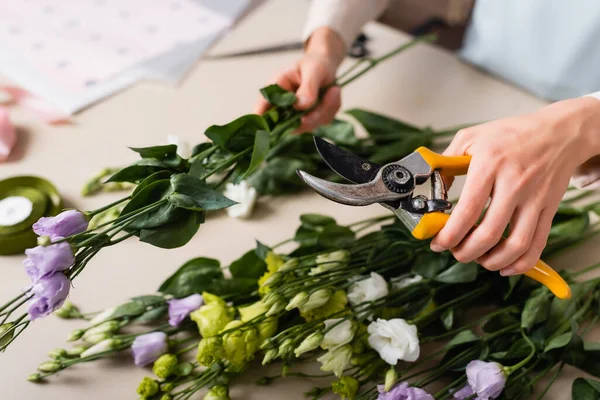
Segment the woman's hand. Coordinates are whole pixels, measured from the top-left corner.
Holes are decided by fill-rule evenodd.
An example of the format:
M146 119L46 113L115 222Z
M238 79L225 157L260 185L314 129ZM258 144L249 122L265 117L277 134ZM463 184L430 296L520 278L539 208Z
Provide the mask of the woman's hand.
M502 119L459 131L444 155L468 155L472 157L467 177L460 199L448 222L431 243L432 250L439 251L450 249L457 260L464 262L476 261L489 270L498 271L505 276L527 272L536 264L546 244L553 217L577 167L600 152L600 101L593 98L581 98L555 103L529 115ZM500 243L503 232L510 223L509 237ZM490 198L489 206L479 225L475 226Z
M308 110L317 102L320 88L328 85L334 82L337 68L343 59L345 51L343 42L335 32L325 26L316 30L311 36L306 46L305 52L302 58L288 69L276 76L272 82L289 91L295 91L298 100L294 106L299 110ZM330 123L334 118L341 105L340 87L331 87L324 95L320 103L311 111L302 117L299 132L305 132L310 131L321 125ZM272 106L262 97L256 104L255 113L262 114Z

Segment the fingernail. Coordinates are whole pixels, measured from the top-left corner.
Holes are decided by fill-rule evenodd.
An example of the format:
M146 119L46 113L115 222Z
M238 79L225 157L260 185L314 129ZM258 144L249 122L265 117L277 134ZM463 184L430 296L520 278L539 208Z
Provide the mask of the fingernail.
M312 100L310 97L306 96L299 96L298 99L298 105L302 107L308 107L312 104Z
M500 275L503 276L511 276L517 274L517 271L512 267L508 267L501 270L500 271Z
M435 252L442 252L446 250L441 246L437 244L433 243L431 244L430 245L430 249Z

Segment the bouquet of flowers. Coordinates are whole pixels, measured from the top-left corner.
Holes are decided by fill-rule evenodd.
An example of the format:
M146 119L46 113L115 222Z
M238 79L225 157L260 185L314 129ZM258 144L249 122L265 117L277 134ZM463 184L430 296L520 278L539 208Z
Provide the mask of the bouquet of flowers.
M46 316L61 306L67 297L73 281L102 248L116 245L132 236L151 245L169 249L183 246L193 237L204 222L206 212L232 207L243 213L255 199L255 191L264 194L281 194L296 190L301 186L294 173L297 168L315 172L321 165L308 135L288 135L298 127L300 117L306 112L293 109L296 97L275 84L261 89L262 94L274 106L264 115L245 115L225 125L209 127L204 134L211 141L198 144L185 159L180 155L176 144L132 149L142 158L131 165L116 171L106 170L86 185L85 193L90 193L102 188L133 188L131 194L96 210L88 211L68 210L54 217L41 218L32 228L39 237L37 247L26 250L25 270L31 279L31 287L0 307L0 353L35 319ZM348 112L369 130L369 137L358 139L350 122L338 121L316 132L358 153L380 161L401 157L419 145L431 142L434 137L450 135L459 128L436 132L428 128L421 129L383 116L361 110L352 110ZM334 84L344 87L380 63L421 41L433 40L428 36L416 39L378 58L361 60L338 78ZM232 199L222 193L221 188L227 184L242 195ZM111 175L106 182L100 181L104 175ZM397 140L394 146L385 145Z
M69 349L54 349L29 379L37 382L81 363L94 361L124 351L131 351L136 366L152 366L153 376L145 377L136 390L143 399L187 399L202 389L208 390L203 399L228 399L229 387L262 359L262 364L281 363L281 374L261 378L256 384L265 385L288 376L322 378L325 383L306 394L315 400L330 392L347 399L407 400L456 399L518 399L527 397L541 378L555 371L546 392L566 363L599 377L598 344L584 341L586 332L598 320L599 279L580 279L599 264L576 272L562 272L574 291L571 300L556 300L546 288L520 276L505 278L472 264L461 264L448 253L431 253L427 241L416 241L392 215L342 226L326 215L303 214L294 238L295 248L283 252L290 239L271 247L259 243L226 268L231 277L224 276L219 260L198 257L187 262L161 285L157 294L136 297L123 304L98 313L84 314L69 302L56 312L59 317L87 319L87 327L73 331L68 340L77 344ZM589 211L597 205L577 209L564 202L555 217L545 257L595 233L595 224L590 224ZM574 399L588 399L600 395L600 382L579 378L573 384ZM308 361L316 361L324 373L310 376L297 369Z

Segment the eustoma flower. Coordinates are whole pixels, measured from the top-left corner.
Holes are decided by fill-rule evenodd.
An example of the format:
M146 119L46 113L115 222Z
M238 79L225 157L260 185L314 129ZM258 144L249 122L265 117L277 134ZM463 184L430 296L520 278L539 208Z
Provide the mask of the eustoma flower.
M367 301L371 301L379 299L388 295L389 291L387 282L383 277L375 272L371 272L370 277L359 281L353 284L348 291L348 299L350 304L354 306Z
M167 335L163 332L153 332L136 337L131 347L134 359L134 363L138 366L144 366L153 362L163 354L167 352L168 346L167 341Z
M387 392L384 389L383 385L378 386L379 395L376 400L434 400L434 397L426 392L422 389L414 387L410 387L407 382L402 382Z
M52 275L57 272L63 271L69 268L74 263L74 255L69 243L63 242L62 243L52 244L48 246L38 246L25 251L27 257L23 262L26 272L32 281L34 283L45 277Z
M233 205L227 209L227 212L230 217L237 218L249 218L252 214L258 195L256 189L248 184L245 180L237 184L228 183L224 192L224 195L228 198L238 203Z
M469 384L453 394L456 399L465 399L469 398L475 394L477 400L485 400L494 399L500 396L505 387L507 378L502 365L495 362L487 362L479 360L473 360L467 366L466 373Z
M409 324L404 319L394 319L388 320L378 319L367 326L369 335L368 342L371 347L378 352L381 358L390 365L396 365L399 360L409 361L412 362L417 360L420 354L420 349L416 326Z
M85 215L81 212L76 210L67 210L53 217L43 217L33 224L33 229L36 234L40 236L49 236L52 241L68 237L86 231L89 222Z
M349 319L342 322L342 318L338 319L332 319L324 321L326 332L320 345L324 349L334 349L351 342L354 335L352 323Z
M31 320L46 316L62 306L70 290L70 281L65 275L59 272L47 277L39 279L32 287L30 291L33 296L29 301L29 307L28 312L30 316Z
M203 302L203 297L199 294L194 294L185 298L179 299L173 299L168 301L168 305L169 323L172 326L177 326L193 311L197 310L201 306Z

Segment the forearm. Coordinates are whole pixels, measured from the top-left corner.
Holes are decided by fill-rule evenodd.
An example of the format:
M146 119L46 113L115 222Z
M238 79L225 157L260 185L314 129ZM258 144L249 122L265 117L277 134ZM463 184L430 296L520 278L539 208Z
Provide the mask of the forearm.
M387 6L389 0L312 0L306 24L304 28L303 36L303 40L308 41L321 27L327 27L337 34L343 45L344 49L348 48L357 36L364 25L371 20L379 16Z

